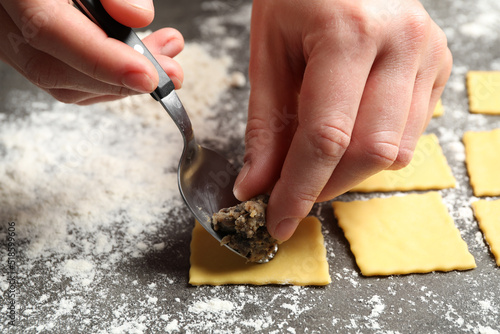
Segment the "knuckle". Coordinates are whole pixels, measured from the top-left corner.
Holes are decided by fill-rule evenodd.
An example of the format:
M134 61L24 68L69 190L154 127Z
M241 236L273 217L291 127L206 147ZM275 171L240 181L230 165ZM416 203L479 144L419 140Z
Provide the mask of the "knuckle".
M139 93L128 88L119 86L111 86L110 84L110 91L106 92L102 92L105 93L107 95L115 96L118 98L120 98L134 95L138 95Z
M314 16L314 24L317 28L316 30L317 34L308 36L305 44L310 45L309 50L316 44L337 45L344 45L343 49L356 50L359 48L365 48L375 44L377 37L383 28L379 26L379 22L373 20L367 10L354 1L344 0L338 7L340 10L327 9Z
M424 42L429 34L432 22L430 17L425 10L418 8L409 11L403 18L403 26L402 31L408 40L413 43L420 44Z
M374 166L381 170L390 167L397 159L399 155L399 148L396 144L388 142L377 141L369 145L365 145L362 160L363 161L372 166Z
M272 134L267 129L265 120L257 117L253 117L248 120L247 125L245 137L245 143L247 147L256 148L260 147L263 145L267 145L271 140Z
M293 189L289 193L294 195L288 199L291 206L296 208L300 207L304 205L304 203L314 204L318 198L319 192L311 187L308 187L300 183L300 185L289 180L288 181L283 178L280 178L275 186L275 188L279 187L283 189Z
M46 8L51 5L47 3L47 6L43 5L37 6L32 6L27 8L22 12L21 17L22 22L21 31L23 37L27 43L35 48L41 48L44 44L46 40L44 37L49 29L49 25L51 21L50 17L50 13L53 12L54 8Z
M347 12L345 12L346 17L349 27L347 32L349 36L348 40L355 44L355 46L365 48L371 45L375 47L377 39L382 33L384 29L384 25L378 17L374 17L365 8L352 3L348 8Z
M318 197L318 194L312 190L310 191L300 190L302 191L298 191L294 194L299 203L307 203L314 204L316 201Z
M351 140L350 131L346 130L349 126L342 126L342 123L334 124L323 123L323 124L317 127L312 131L308 131L309 135L309 139L315 149L316 156L321 160L328 160L335 161L340 159L349 145Z
M448 45L447 38L444 32L440 29L438 29L434 35L435 36L431 48L432 48L432 52L435 57L438 61L443 60L447 63L451 63L452 61L451 57L451 53L448 48Z
M38 54L35 54L26 61L24 65L24 73L27 79L34 84L39 87L43 89L54 89L57 85L58 70L53 66L51 61L42 55Z
M442 29L437 28L435 33L436 45L442 49L443 51L447 49L448 44L448 40L446 35Z

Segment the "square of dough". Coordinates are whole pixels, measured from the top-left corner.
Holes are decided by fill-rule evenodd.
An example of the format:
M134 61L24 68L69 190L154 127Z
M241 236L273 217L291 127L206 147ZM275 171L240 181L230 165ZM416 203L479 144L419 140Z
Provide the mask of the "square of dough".
M442 201L441 195L435 191L423 194L414 194L384 198L377 198L364 201L341 202L337 201L333 202L334 213L349 243L362 274L366 276L418 273L424 273L435 271L468 270L476 267L475 261Z
M440 99L439 99L433 113L433 117L439 117L443 115L444 113L444 109L442 104L442 100Z
M454 177L438 142L438 138L433 134L421 136L416 147L413 158L409 165L399 170L384 170L368 178L357 185L349 191L353 192L398 191L441 189L450 188L455 187L456 181Z
M500 114L500 71L469 71L466 76L466 80L469 100L469 109L471 113Z
M270 284L305 285L328 285L331 281L320 221L314 217L307 217L299 225L293 236L285 242L279 245L279 250L272 260L265 264L247 263L245 259L223 246L198 223L196 223L192 234L189 278L189 283L193 285L214 285L237 284L265 285Z
M480 200L472 203L472 206L480 228L496 260L496 264L500 267L500 200Z
M463 139L465 147L466 159L466 163L471 185L475 196L500 196L500 128L495 130L482 132L465 132Z

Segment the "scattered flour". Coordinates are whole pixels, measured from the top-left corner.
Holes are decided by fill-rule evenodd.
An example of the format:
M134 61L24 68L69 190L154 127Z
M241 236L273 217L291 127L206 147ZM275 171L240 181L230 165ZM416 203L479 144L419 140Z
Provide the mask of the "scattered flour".
M24 310L20 315L24 333L68 332L117 333L244 333L253 332L278 333L327 332L332 327L341 331L376 333L397 333L402 328L390 330L386 320L420 316L422 310L443 315L440 320L449 325L449 332L464 332L498 334L499 294L495 291L472 297L475 307L470 313L475 321L436 289L431 290L433 275L399 278L360 278L352 258L342 252L345 247L329 233L326 239L335 280L331 287L320 289L301 287L211 287L185 288L185 267L171 267L164 255L179 256L175 233L188 230L191 226L181 226L176 215L178 208L183 206L176 184L176 169L182 146L179 131L159 104L147 95L136 96L94 107L83 108L45 101L43 96L32 96L27 100L25 91L13 91L6 102L8 109L25 116L12 120L0 112L0 218L15 221L22 253L19 270L24 291L34 296L18 302ZM235 50L241 47L239 39L232 35L227 23L247 27L251 6L243 6L242 10L227 18L211 18L200 26L204 43L189 42L177 59L185 70L185 84L178 93L190 115L197 137L225 148L236 136L241 142L245 125L240 119L230 127L231 132L214 138L221 125L215 116L221 107L227 111L240 107L223 100L229 88L248 88L245 75L233 68L235 60L223 52L223 48ZM457 208L454 217L461 230L470 233L468 241L476 256L488 254L483 237L477 230L468 200L456 195L467 184L463 148L460 138L452 129L441 127L436 129L444 148L460 167L453 168L459 184L458 189L442 192L448 208ZM499 7L494 1L479 1L476 9L483 13L473 20L456 16L465 25L457 30L447 29L448 38L465 36L487 40L494 38L498 24L483 6ZM468 68L461 64L455 66L447 88L449 97L465 93L464 75ZM240 1L203 1L204 11L214 11L230 8ZM445 103L446 116L464 123L464 105L458 103L454 109ZM154 279L129 271L139 262L154 274ZM158 231L166 226L175 235L156 238ZM0 276L1 296L9 286L4 276ZM474 126L484 126L483 118L474 117ZM210 45L213 40L224 47L218 50ZM318 329L309 319L321 322L324 327ZM331 294L342 296L338 300L328 299ZM295 326L300 319L305 319L303 325ZM450 273L449 277L458 278L460 274ZM5 315L6 307L2 305L0 311ZM493 65L500 68L498 58ZM338 267L349 263L349 268Z
M477 38L481 37L490 39L494 40L498 37L498 33L500 30L500 23L498 19L497 12L493 11L494 12L482 13L476 16L474 20L464 24L460 28L460 32L463 34L473 38Z
M223 300L218 298L214 298L206 301L200 301L193 304L189 306L188 311L195 313L203 313L207 312L212 313L219 313L230 312L234 309L234 305L231 301Z
M71 278L80 284L85 287L92 283L95 275L95 269L93 264L90 260L79 259L77 260L68 260L64 262L61 269L61 273L66 276Z
M165 328L165 331L169 333L171 332L175 332L180 331L180 329L179 324L177 319L175 319L169 323Z
M500 331L494 329L489 326L485 326L479 325L479 327L478 329L480 334L500 334Z
M372 306L372 310L370 315L368 316L371 318L375 318L380 316L384 310L385 309L385 305L382 301L381 297L377 295L374 295L368 302L368 304Z

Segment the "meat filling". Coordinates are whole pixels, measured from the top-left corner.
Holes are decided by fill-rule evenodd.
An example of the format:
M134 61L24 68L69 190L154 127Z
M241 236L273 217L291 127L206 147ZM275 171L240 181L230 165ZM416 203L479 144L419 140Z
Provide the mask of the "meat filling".
M213 229L223 235L221 245L227 245L247 258L249 262L266 262L274 256L277 246L277 240L271 237L266 228L266 212L268 196L264 195L260 196L239 204L233 207L222 209L213 215L212 220Z

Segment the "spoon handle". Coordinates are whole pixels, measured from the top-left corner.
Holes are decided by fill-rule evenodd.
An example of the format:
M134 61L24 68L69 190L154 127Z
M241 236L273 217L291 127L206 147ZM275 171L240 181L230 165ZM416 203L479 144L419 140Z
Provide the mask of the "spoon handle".
M75 0L74 2L79 9L106 32L108 36L116 39L130 46L140 53L147 57L155 67L159 76L159 85L151 95L157 100L160 100L170 94L175 88L173 83L154 57L131 28L121 24L112 18L106 11L99 0Z
M123 25L112 18L106 11L99 0L73 0L77 8L108 34L108 36L116 39L128 45L138 52L147 57L155 67L159 76L159 82L158 87L150 94L153 98L161 103L161 104L171 117L179 129L183 137L185 146L191 151L197 149L197 145L194 139L194 135L191 122L187 113L176 93L174 84L154 57L131 28Z

